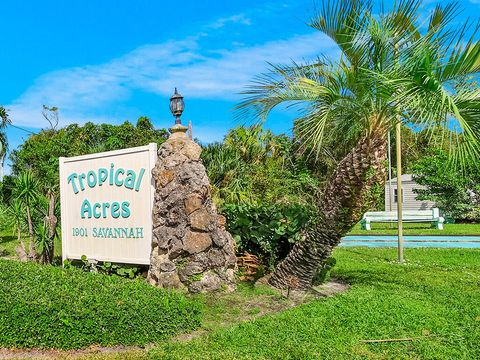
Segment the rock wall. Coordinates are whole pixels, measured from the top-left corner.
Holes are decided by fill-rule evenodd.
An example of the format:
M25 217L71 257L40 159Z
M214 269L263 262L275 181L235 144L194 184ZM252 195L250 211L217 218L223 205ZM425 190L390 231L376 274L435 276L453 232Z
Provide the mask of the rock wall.
M187 137L184 132L173 132L169 139L159 147L156 167L152 171L156 186L153 214L153 233L152 248L148 278L149 282L160 287L184 289L194 293L221 290L232 291L235 287L235 279L236 261L233 238L225 229L225 218L218 214L211 198L209 181L204 167L200 159L201 147Z

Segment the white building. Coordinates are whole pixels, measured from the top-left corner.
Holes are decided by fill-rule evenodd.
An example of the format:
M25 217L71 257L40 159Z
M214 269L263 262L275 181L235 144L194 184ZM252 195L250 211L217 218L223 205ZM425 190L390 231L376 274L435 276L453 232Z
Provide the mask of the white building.
M417 189L421 189L425 187L414 182L412 178L412 174L403 174L402 177L403 199L403 210L427 210L435 207L435 203L431 201L426 201L416 200L417 194L412 190ZM397 187L397 178L391 178L391 196L389 190L389 181L387 180L385 187L385 211L396 211L397 209L398 194ZM390 207L390 197L392 197L391 208Z

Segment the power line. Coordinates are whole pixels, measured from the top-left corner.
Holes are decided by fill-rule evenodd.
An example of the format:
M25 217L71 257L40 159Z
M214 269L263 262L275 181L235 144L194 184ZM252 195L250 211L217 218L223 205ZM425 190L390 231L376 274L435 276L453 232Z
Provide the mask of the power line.
M11 126L15 128L19 129L28 133L33 134L31 135L35 135L37 134L31 131L15 125L11 124L8 125Z

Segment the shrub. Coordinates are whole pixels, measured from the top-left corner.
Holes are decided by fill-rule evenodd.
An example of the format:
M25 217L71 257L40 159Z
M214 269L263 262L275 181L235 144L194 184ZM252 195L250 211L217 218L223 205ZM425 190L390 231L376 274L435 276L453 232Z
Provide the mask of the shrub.
M314 217L315 212L311 208L304 205L294 204L282 204L264 205L242 204L240 205L228 204L223 207L223 212L227 219L227 226L229 231L235 238L238 252L248 252L259 256L263 262L272 268L282 259L286 256L296 241L300 239L301 235L301 231Z
M95 344L103 346L121 345L143 345L160 340L172 335L194 329L199 325L200 311L198 306L181 294L155 288L139 280L128 280L100 274L86 273L76 269L66 269L12 261L0 260L0 347L76 349Z

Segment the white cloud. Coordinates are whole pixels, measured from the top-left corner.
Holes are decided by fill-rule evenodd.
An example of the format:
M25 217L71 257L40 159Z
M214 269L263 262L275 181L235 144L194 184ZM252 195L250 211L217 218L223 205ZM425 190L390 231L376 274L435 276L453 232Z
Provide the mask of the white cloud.
M229 23L239 24L244 25L251 25L251 19L250 19L244 14L238 14L227 17L221 18L220 18L211 24L209 27L214 29L218 29L223 27Z
M200 46L200 39L203 35L187 38L181 41L168 41L163 43L142 46L120 57L103 64L71 68L48 73L36 79L32 85L23 94L7 107L11 110L11 117L16 125L39 127L38 121L42 104L60 107L62 125L74 122L95 121L105 121L108 107L114 105L119 106L131 97L134 91L142 91L165 96L169 96L175 86L180 87L182 95L192 98L234 99L239 92L250 82L253 77L266 69L266 62L283 63L293 60L311 59L319 54L337 51L331 41L319 32L295 36L283 40L272 41L253 46L237 47L230 49L205 49Z

